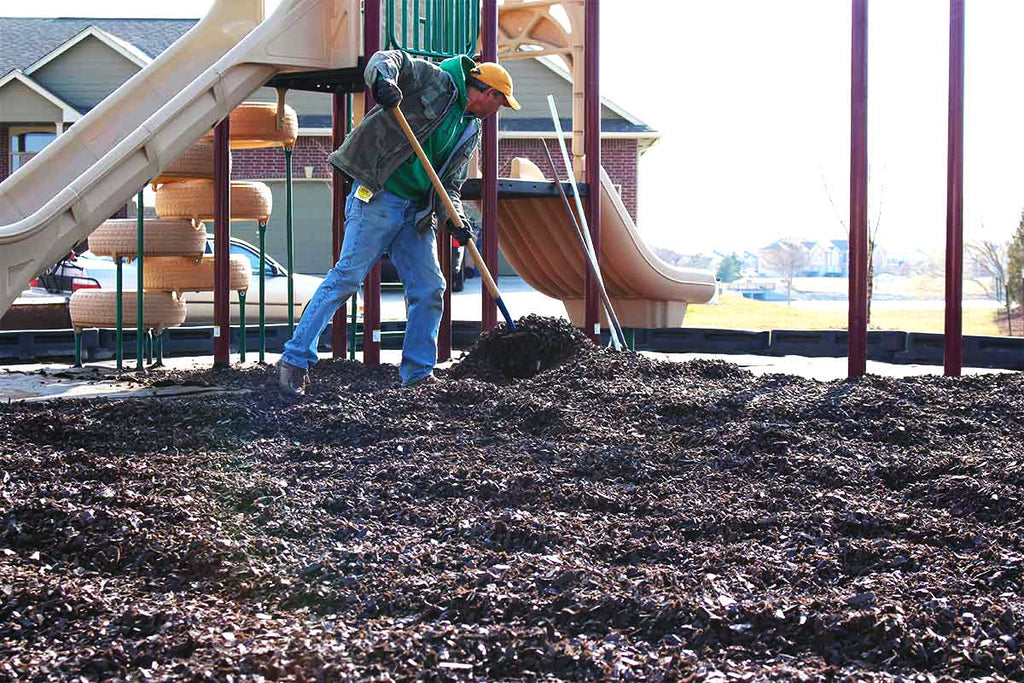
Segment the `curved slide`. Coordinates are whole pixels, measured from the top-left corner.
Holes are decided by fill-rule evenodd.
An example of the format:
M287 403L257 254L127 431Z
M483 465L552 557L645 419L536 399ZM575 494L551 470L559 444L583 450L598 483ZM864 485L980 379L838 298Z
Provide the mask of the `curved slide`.
M0 315L5 311L32 279L100 225L243 100L279 72L306 69L336 69L356 66L361 47L360 0L284 0L271 17L263 21L263 0L217 0L207 16L158 57L0 185Z
M646 328L680 327L689 303L708 303L715 293L715 276L711 270L676 268L663 262L647 248L606 172L601 168L601 233L600 260L602 275L613 307L623 327ZM584 325L584 307L583 288L585 266L580 243L560 197L547 198L510 198L499 201L499 236L501 248L509 262L529 285L548 296L562 300L573 323L578 326ZM535 164L524 159L515 159L512 165L512 175L521 179L546 180ZM602 326L608 326L602 309Z

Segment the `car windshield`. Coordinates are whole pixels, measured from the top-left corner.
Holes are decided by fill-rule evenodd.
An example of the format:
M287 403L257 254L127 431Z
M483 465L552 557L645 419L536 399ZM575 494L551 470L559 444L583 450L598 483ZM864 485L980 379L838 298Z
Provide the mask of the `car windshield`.
M259 276L259 252L247 245L233 242L230 245L230 255L237 255L245 256L250 263L253 275ZM274 265L268 256L265 265L265 274L267 277L278 275ZM206 246L205 255L212 256L214 252L214 239L208 238L206 242Z
M113 258L107 255L101 256L95 254L89 250L85 250L87 251L82 252L77 255L78 258L88 259L100 261L104 261L113 262Z
M239 254L245 256L250 262L253 274L258 276L260 263L259 254L239 244L233 243L230 246L230 252L232 255ZM268 277L274 275L274 268L269 262L265 262L265 273Z

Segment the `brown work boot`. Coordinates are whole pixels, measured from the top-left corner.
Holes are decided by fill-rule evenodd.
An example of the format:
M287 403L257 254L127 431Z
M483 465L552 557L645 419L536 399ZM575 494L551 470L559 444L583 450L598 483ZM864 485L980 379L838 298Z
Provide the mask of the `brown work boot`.
M290 364L280 359L278 365L278 386L282 393L291 397L297 397L303 395L304 391L304 386L307 373L305 369Z
M399 381L399 386L406 388L410 388L424 386L439 383L440 379L431 373L423 377L407 384L403 384Z

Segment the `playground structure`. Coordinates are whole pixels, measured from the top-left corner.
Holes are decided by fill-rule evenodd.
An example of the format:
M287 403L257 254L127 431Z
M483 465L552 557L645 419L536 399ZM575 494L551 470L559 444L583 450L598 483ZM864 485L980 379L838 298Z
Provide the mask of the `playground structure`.
M645 324L679 324L687 301L701 301L700 283L666 271L646 253L603 181L600 163L599 0L507 0L499 9L496 0L457 2L423 0L425 18L414 0L410 21L407 3L386 2L386 25L379 0L367 2L361 17L357 0L287 0L264 22L262 0L218 0L200 23L0 186L0 305L4 310L31 278L88 234L213 127L214 167L212 211L216 240L214 288L218 326L214 352L216 365L228 363L229 225L231 213L228 159L232 110L260 85L278 88L277 121L283 121L287 89L332 93L334 100L334 146L341 145L355 107L349 95L361 93L364 110L374 104L361 79L362 59L382 47L398 47L429 58L476 51L485 60L559 56L573 73L573 171L585 180L586 212L596 252L607 260L602 268L622 306L648 299L661 304L626 320ZM556 263L516 242L527 214L542 208L503 206L518 200L554 196L549 190L504 186L500 205L497 174L497 121L484 122L480 200L486 239L484 260L493 271L500 237L530 283L564 297L570 314L596 342L601 318L595 283L589 272L568 266L584 282L579 289L542 281ZM867 0L852 0L851 227L849 375L863 374L866 351L866 138ZM959 374L961 349L959 284L962 277L963 0L951 0L946 374ZM374 267L365 283L364 362L379 363L379 269ZM343 223L344 180L334 173L334 253L340 252ZM450 357L450 306L446 306L439 342L440 360ZM484 291L481 318L485 331L496 323L494 300ZM342 354L343 311L339 311L334 328L335 355ZM569 19L569 31L551 13L557 4ZM450 250L439 249L443 273L449 273ZM291 177L289 148L285 147L289 185ZM438 244L448 244L448 236L442 232ZM651 288L634 286L647 279ZM610 246L602 247L602 229ZM672 290L673 276L682 289Z

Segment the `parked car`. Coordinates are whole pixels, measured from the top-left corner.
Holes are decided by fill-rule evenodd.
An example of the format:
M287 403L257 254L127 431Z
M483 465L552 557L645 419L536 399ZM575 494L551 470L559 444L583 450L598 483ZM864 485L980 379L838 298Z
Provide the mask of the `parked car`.
M101 288L99 281L88 273L84 263L76 253L72 251L54 265L29 282L31 287L24 292L22 296L37 296L45 294L58 295L69 295L80 289Z
M265 256L265 314L267 323L288 323L287 269L270 257ZM246 325L259 323L259 252L257 247L237 238L231 238L230 255L242 254L250 261L252 268L252 279L247 293L246 304ZM186 325L213 324L213 291L185 293L185 299L188 305ZM293 298L294 320L298 322L303 311L322 281L323 277L294 273L293 278ZM238 293L234 291L231 295L231 322L237 324L239 318ZM214 241L212 236L208 236L206 246L206 256L213 256Z
M452 264L451 285L453 292L463 291L465 279L464 265L465 255L465 247L459 244L457 240L453 240L451 263ZM381 260L381 280L382 286L402 286L397 273L397 269L386 252Z
M286 323L288 319L287 270L271 257L266 255L265 286L265 314L267 323ZM231 238L230 253L244 255L252 264L252 278L246 300L246 324L257 324L259 319L259 251L254 245L237 238ZM77 256L75 263L81 270L81 277L92 278L102 289L116 289L116 265L111 257L94 255L90 250ZM205 292L188 292L183 295L189 305L185 325L206 325L214 323L213 306L213 291ZM294 316L297 321L323 278L297 273L293 276ZM122 286L124 291L136 291L137 272L135 261L122 265ZM238 292L233 292L230 299L231 322L238 323ZM206 246L206 256L213 256L213 236L208 236Z

